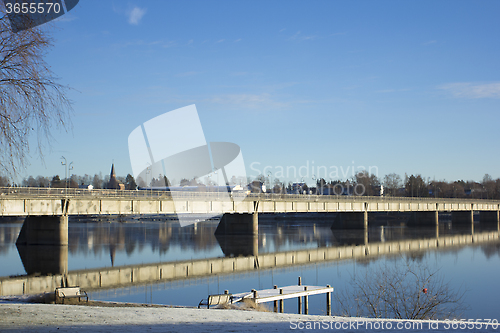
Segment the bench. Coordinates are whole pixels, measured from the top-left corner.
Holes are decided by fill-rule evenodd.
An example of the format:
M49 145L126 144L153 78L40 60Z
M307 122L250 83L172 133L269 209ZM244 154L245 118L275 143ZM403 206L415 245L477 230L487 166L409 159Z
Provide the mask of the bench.
M198 307L199 309L202 305L206 305L208 309L211 306L221 305L223 304L232 303L232 294L217 294L215 295L209 295L207 299L202 299L199 304Z
M80 287L63 287L59 288L56 288L55 293L55 299L58 304L58 300L62 300L63 305L64 303L64 299L69 298L78 298L79 303L80 302L82 298L86 298L87 303L88 301L88 296L86 292L80 289Z

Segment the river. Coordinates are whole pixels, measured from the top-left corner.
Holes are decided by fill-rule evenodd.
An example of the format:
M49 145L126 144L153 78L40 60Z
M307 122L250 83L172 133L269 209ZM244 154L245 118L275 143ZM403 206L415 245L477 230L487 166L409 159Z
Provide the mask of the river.
M218 221L208 221L181 228L176 221L154 218L128 217L103 220L99 219L71 218L69 225L69 245L67 251L67 271L107 267L184 261L243 255L250 256L279 252L309 249L349 246L363 243L380 244L397 241L425 239L454 235L498 231L498 227L482 226L476 222L474 228L455 228L448 222L441 222L438 229L425 227L409 228L398 222L376 221L366 235L363 231L331 230L329 221L296 216L290 219L276 219L271 216L262 216L259 221L259 238L226 236L214 236ZM259 269L231 274L223 274L119 288L95 290L89 292L91 299L98 300L196 306L200 300L210 294L222 293L226 290L235 293L295 284L300 275L304 284L323 286L330 285L335 288L334 295L350 289L354 279L370 278L377 269L409 262L424 266L432 272L436 271L452 291L463 292L466 308L460 317L468 319L498 319L500 292L498 281L500 274L500 241L495 241L404 253L331 261L322 261L306 265L291 265L269 269ZM14 244L22 224L11 221L0 224L0 277L17 276L36 273L38 266L28 263ZM325 295L310 296L309 314L325 314ZM285 312L297 313L297 299L285 300ZM333 311L339 311L333 296Z

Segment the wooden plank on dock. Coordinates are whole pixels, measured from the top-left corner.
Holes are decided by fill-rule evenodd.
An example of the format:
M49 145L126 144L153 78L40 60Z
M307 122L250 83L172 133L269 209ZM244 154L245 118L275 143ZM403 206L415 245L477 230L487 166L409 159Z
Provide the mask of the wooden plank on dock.
M250 299L257 303L262 303L293 298L334 292L334 288L330 287L318 286L302 285L300 286L296 285L293 286L287 286L275 289L267 289L255 291L257 296L258 297L254 297L254 292L249 292L243 293L233 294L233 303L241 301L244 299Z

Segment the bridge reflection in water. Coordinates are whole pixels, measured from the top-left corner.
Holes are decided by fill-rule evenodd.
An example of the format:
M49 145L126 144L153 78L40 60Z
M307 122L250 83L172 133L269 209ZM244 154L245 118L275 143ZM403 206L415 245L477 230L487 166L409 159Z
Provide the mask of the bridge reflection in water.
M176 228L174 223L162 223L152 228L148 228L148 223L141 223L144 234L135 232L127 233L122 223L108 224L108 228L102 228L90 234L84 225L70 227L70 246L18 246L19 253L28 276L21 276L0 278L0 295L34 294L44 292L52 292L57 286L78 285L88 291L213 276L300 265L323 262L353 259L373 259L379 256L433 250L448 249L499 241L498 225L490 227L490 230L470 227L450 227L452 224L441 224L435 228L375 227L362 230L331 230L327 224L302 223L296 224L264 223L259 235L244 235L238 236L220 235L212 236L217 222L200 224L185 228ZM116 250L133 251L133 237L144 239L148 237L152 245L162 251L167 251L168 247L191 241L195 247L209 249L220 246L224 257L216 257L131 265L119 265L115 267L115 254ZM101 246L106 243L109 250L112 267L104 267L81 270L68 270L68 251L72 253L82 246L89 246L93 242ZM286 232L290 228L296 228L295 232Z

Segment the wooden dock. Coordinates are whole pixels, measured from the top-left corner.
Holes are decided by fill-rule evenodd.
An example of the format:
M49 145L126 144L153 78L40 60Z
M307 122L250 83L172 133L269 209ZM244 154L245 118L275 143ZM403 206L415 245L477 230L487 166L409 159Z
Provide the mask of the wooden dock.
M303 314L308 314L308 297L313 295L326 294L326 299L327 315L331 315L331 294L335 289L328 284L326 287L322 286L302 285L300 276L298 280L298 285L286 286L278 288L275 284L274 289L255 290L255 289L250 292L234 294L231 295L231 302L233 303L248 300L255 302L256 304L268 302L274 302L274 312L284 312L284 299L297 298L298 300L298 313L301 314L303 309ZM279 309L278 306L278 301L279 303Z

